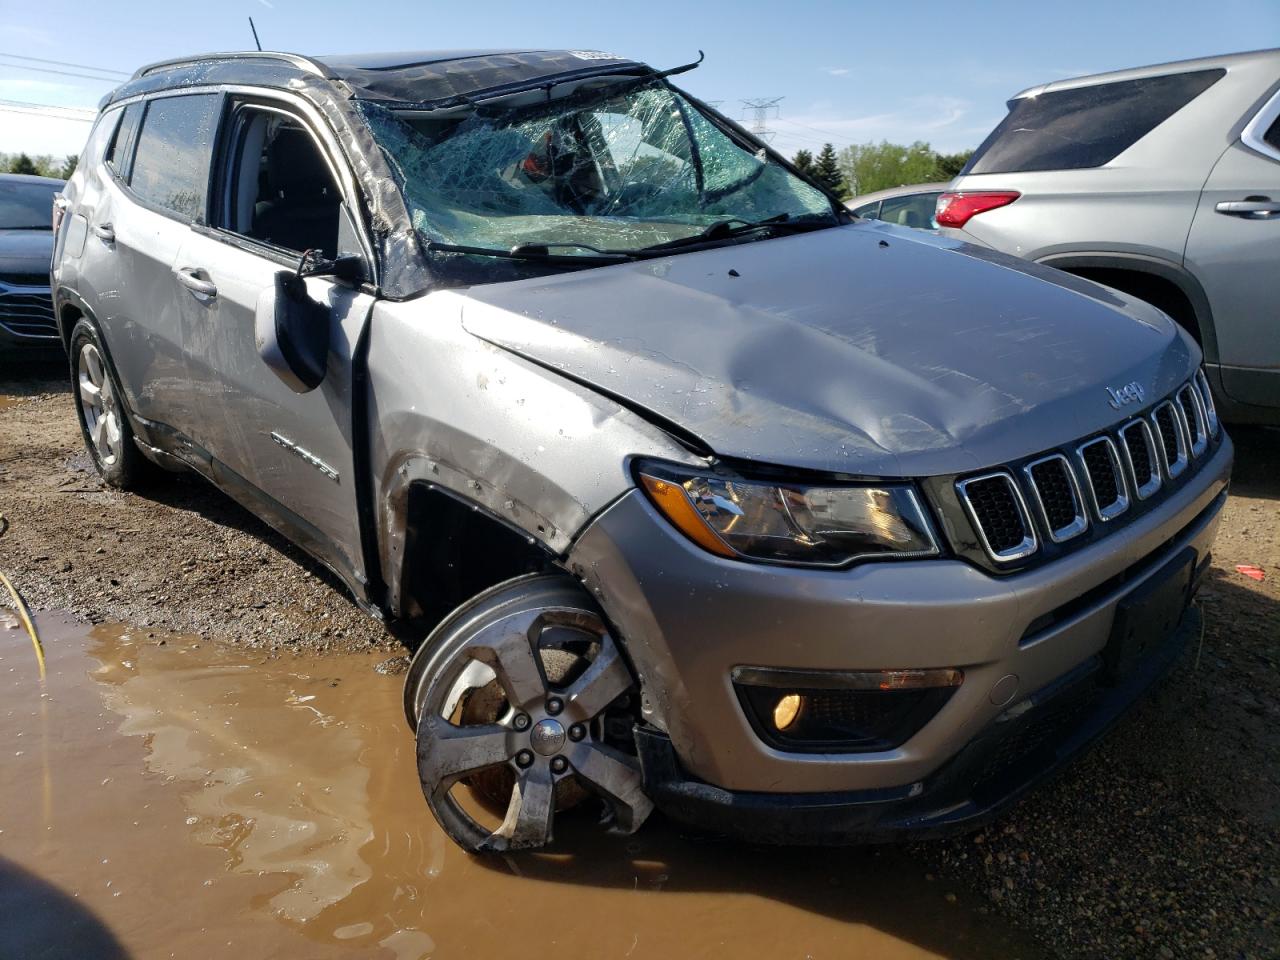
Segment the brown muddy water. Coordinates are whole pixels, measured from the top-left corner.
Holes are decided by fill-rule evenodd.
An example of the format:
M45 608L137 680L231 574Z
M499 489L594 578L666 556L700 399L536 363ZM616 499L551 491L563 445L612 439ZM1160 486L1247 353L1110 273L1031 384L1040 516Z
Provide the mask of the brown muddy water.
M0 958L337 958L509 957L514 958L857 957L1039 957L1027 938L976 912L976 899L937 880L896 850L782 850L715 843L684 836L656 818L635 837L607 837L582 824L559 830L556 853L479 860L454 848L430 818L416 782L413 741L401 713L400 678L377 675L371 657L280 658L122 625L83 626L51 615L39 618L49 664L43 685L26 635L0 610Z

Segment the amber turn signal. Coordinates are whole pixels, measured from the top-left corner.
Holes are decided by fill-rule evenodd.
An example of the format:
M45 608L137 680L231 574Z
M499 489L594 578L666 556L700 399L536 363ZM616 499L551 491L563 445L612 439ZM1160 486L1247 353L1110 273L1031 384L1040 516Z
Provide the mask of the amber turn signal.
M734 552L699 516L683 487L677 483L640 473L640 479L653 502L669 521L691 540L708 551L724 557L736 556Z

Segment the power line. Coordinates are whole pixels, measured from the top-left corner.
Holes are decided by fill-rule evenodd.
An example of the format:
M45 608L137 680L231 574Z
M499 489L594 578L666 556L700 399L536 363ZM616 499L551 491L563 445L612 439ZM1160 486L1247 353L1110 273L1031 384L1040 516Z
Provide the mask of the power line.
M115 85L121 82L118 78L97 76L83 73L59 70L46 67L40 67L23 64L0 63L0 67L19 69L50 74L84 78Z
M778 105L784 97L749 100L745 99L741 101L745 109L753 114L751 132L759 138L770 143L776 131L769 129L767 122L769 118L778 116Z
M0 98L0 103L7 106L57 110L83 114L90 119L96 116L98 111L92 108L41 103Z
M823 146L827 143L832 141L825 139L799 134L784 130L776 131L776 139L780 139L795 142L815 144L819 146Z
M132 76L128 71L122 71L109 68L100 68L83 64L46 59L0 52L0 56L26 61L87 70L91 70L103 73L117 74L126 77Z
M0 99L0 110L6 112L83 122L93 122L97 112L84 108L68 107L46 104ZM53 113L49 111L58 111Z
M814 127L786 118L778 117L781 122L789 124L818 133L826 137L836 140L844 139L846 135L836 134L830 131Z
M0 112L12 113L21 115L36 116L43 116L52 119L58 119L76 122L83 122L92 123L92 118L62 115L63 116L51 116L47 114L41 114L35 111L19 108L15 108L0 106Z

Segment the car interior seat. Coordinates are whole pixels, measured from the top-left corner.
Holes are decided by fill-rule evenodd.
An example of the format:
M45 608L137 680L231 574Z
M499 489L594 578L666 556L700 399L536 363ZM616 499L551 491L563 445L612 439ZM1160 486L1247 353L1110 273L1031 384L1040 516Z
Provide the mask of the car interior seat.
M301 128L285 126L278 129L266 148L265 195L254 207L253 235L285 248L300 252L310 249L319 249L327 256L334 256L338 242L340 197L327 164L307 132Z

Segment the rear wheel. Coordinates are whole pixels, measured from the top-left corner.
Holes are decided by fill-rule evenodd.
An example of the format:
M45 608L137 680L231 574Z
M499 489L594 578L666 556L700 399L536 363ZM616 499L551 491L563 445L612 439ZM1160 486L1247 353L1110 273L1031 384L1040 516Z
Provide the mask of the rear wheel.
M106 352L94 326L82 318L73 329L70 344L71 378L77 412L86 446L97 470L109 485L122 489L134 489L144 477L148 465L133 441L133 433L125 410L122 392L107 359Z
M415 656L406 684L406 710L417 732L417 758L421 784L430 809L447 834L472 853L543 847L552 841L555 815L594 799L600 802L607 827L628 834L639 828L653 808L643 791L638 761L626 751L635 682L621 651L589 597L568 577L539 575L508 580L464 604L435 630Z

